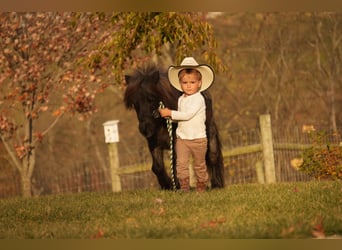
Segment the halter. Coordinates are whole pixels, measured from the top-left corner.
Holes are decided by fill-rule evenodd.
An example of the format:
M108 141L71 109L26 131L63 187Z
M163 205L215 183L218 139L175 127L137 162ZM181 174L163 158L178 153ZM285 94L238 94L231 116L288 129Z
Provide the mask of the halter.
M173 169L173 143L172 126L172 121L171 117L167 117L166 120L167 128L169 136L170 149L169 151L170 165L171 177L173 188L174 191L178 190L177 189L175 181L175 177ZM159 103L159 108L165 108L165 106L161 100Z

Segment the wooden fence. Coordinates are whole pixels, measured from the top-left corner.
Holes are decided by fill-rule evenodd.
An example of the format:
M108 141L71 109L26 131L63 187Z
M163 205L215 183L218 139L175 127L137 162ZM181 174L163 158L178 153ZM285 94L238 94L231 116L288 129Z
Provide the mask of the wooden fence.
M226 183L228 184L252 182L256 182L264 184L286 181L304 181L312 179L309 176L292 168L290 163L292 159L298 156L306 148L310 147L311 143L295 142L288 141L282 142L274 141L274 136L272 132L271 120L270 115L261 115L259 119L260 128L255 131L253 140L246 138L246 145L239 146L231 145L225 141L223 144L223 154L226 172ZM112 179L112 192L118 192L122 191L121 184L116 183L121 179L121 176L134 175L151 170L151 162L138 163L133 165L119 167L119 159L109 159ZM108 146L110 156L114 155L118 156L116 145L110 144Z
M304 149L312 146L309 134L299 128L292 128L286 132L283 128L272 129L270 115L261 115L259 121L259 128L245 130L241 129L234 131L221 131L221 138L225 169L225 179L226 185L245 183L260 183L265 184L279 182L308 181L312 179L304 173L294 169L291 165L291 160L300 156ZM117 192L138 189L159 188L156 178L151 170L151 160L146 143L139 145L126 145L119 143L107 143L108 151L102 153L108 166L104 168L98 165L97 161L74 162L74 166L70 166L68 173L63 172L48 177L45 172L36 171L33 178L34 188L34 195L86 192L109 191ZM7 197L20 195L20 179L17 173L9 173L0 177L0 197ZM336 134L327 140L332 144L337 144L341 143L341 136ZM168 152L165 152L165 164L169 169Z

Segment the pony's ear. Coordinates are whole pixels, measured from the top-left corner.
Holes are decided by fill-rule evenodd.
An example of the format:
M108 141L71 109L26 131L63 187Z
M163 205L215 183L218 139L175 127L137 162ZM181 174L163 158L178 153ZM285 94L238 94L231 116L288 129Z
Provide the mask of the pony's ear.
M158 70L157 70L153 72L151 76L152 80L154 83L158 83L160 78L160 75Z
M125 75L125 80L126 84L130 84L129 83L131 79L131 76L127 75Z

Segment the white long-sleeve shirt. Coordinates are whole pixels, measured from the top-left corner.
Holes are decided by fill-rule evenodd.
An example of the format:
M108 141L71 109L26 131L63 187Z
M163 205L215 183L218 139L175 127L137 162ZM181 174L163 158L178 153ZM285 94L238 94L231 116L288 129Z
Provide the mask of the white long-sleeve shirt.
M171 116L172 120L178 121L178 126L176 131L176 135L181 138L191 140L193 139L206 138L206 128L205 124L206 116L206 109L204 97L202 96L200 92L195 93L189 96L183 95L179 97L178 102L178 109L176 112L175 110L171 111Z

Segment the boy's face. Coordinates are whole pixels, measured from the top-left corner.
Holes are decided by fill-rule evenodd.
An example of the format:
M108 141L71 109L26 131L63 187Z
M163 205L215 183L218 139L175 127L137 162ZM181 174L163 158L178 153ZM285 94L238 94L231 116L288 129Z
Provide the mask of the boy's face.
M197 74L193 73L189 73L191 74L185 74L180 80L180 84L183 91L186 95L191 95L196 93L200 90L201 86L201 80L199 80Z

